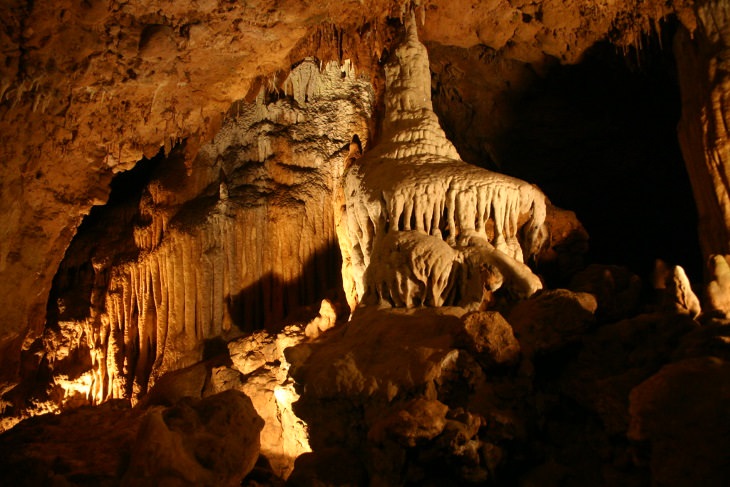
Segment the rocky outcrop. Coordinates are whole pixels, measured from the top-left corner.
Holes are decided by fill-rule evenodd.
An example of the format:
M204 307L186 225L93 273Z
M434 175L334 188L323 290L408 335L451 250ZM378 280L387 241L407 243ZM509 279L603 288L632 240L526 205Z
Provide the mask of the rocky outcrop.
M730 363L713 356L684 360L665 366L656 374L633 389L630 396L630 407L631 419L628 434L631 439L640 443L639 453L641 460L647 462L651 471L653 485L684 486L698 483L709 486L724 486L730 478L730 468L728 464L730 429L726 420L726 414L730 399L725 385L730 379ZM709 397L713 400L697 400Z
M151 408L142 418L129 462L129 467L120 484L129 486L170 484L194 486L239 485L241 481L253 468L259 454L259 434L264 421L257 415L249 398L237 391L227 391L196 402L184 400L167 409Z
M229 339L244 332L279 325L288 314L338 291L340 263L335 232L335 189L343 171L348 144L354 133L367 144L373 99L370 85L357 77L349 63L321 65L308 59L293 70L284 84L289 96L267 103L270 93L263 89L254 103L241 103L211 143L203 146L188 169L179 154L160 161L148 180L137 184L137 193L114 197L123 201L100 210L90 225L77 236L57 276L48 309L49 321L40 342L46 351L41 365L52 377L48 386L63 398L58 406L84 397L93 404L110 398L141 397L162 374L188 366L205 358L205 342L225 335ZM116 218L120 226L110 230L108 217ZM41 398L48 392L41 386L38 392Z
M574 279L573 290L549 289L528 265L557 262L556 280L572 276L586 236L575 216L553 209L542 192L527 182L464 163L444 133L432 108L429 59L414 33L419 18L428 39L470 48L479 42L540 72L548 56L572 63L601 35L621 46L637 42L649 23L673 11L690 31L695 27L684 2L541 3L517 6L500 3L371 1L326 7L285 2L266 10L255 4L126 5L42 8L28 4L9 17L1 34L18 48L3 50L2 69L15 73L0 85L0 128L4 128L0 208L8 218L0 239L1 291L12 304L0 322L2 360L13 361L26 329L20 386L9 391L16 371L7 367L2 406L12 423L25 415L69 409L91 402L102 406L26 422L0 438L2 473L13 484L30 469L29 483L240 485L256 463L276 485L291 473L291 484L458 485L478 484L593 485L700 482L690 462L720 485L727 479L721 393L718 408L690 400L709 396L726 380L726 249L705 248L717 254L703 329L698 327L699 303L681 266L670 275L671 305L654 315L630 316L643 309L634 275L615 267L591 268ZM699 33L681 59L701 76L682 81L686 104L683 143L699 169L691 171L698 191L715 190L701 213L724 229L722 168L700 163L723 161L722 148L723 82L724 14L715 2L699 2ZM107 200L106 183L142 153L151 155L162 145L165 153L136 167L132 186L115 177L107 207L93 213L72 243L49 291L51 277L80 219L91 205ZM406 41L393 49L394 18L407 18ZM342 275L346 299L323 301ZM347 325L334 327L346 301L355 311ZM681 447L705 439L708 443L683 460ZM60 42L73 39L79 49L55 57ZM356 74L346 55L362 60L368 80ZM137 408L114 409L115 397L131 398ZM283 83L271 73L293 64ZM56 425L75 434L43 436ZM405 308L355 307L358 301ZM313 304L307 319L291 315ZM385 88L376 66L385 61ZM466 315L466 308L494 308ZM383 94L384 114L376 106Z
M385 110L381 141L347 169L344 186L351 271L358 300L362 301L371 295L399 306L455 304L468 307L481 304L481 295L469 290L468 274L479 275L479 271L459 254L460 248L477 247L482 254L482 262L497 268L520 297L527 297L542 288L542 284L522 262L537 253L545 242L546 197L538 188L524 181L464 163L440 126L432 106L428 57L425 46L418 39L416 22L412 11L406 23L405 36L386 65ZM476 303L465 303L449 297L454 288L462 290L461 296L478 296Z
M0 479L4 485L42 485L57 484L76 485L87 483L98 485L238 485L243 477L252 469L259 453L259 433L263 422L253 408L249 398L237 391L229 391L202 399L184 398L167 405L132 409L127 400L112 400L99 407L84 407L57 416L51 415L31 419L0 437L0 449L2 453Z
M713 255L708 262L709 268L709 282L707 286L706 293L707 307L709 312L724 318L730 317L730 266L728 263L727 256L721 255Z
M579 340L594 323L597 306L596 298L592 295L587 293L575 293L562 289L545 291L527 300L517 304L508 315L508 320L512 325L525 353L529 356L536 354L553 352Z
M496 351L488 345L512 339L501 317L494 316L492 328L488 321L460 317L465 312L461 308L378 309L367 307L356 311L350 322L314 343L297 346L286 353L293 360L291 372L297 383L304 385L302 396L294 410L308 424L312 451L305 467L297 463L291 479L304 475L296 470L318 471L317 464L327 461L334 451L359 460L353 472L364 471L371 482L386 484L444 479L449 485L464 479L487 479L500 449L493 445L508 434L495 429L484 431L479 428L490 420L513 423L506 410L499 411L479 402L475 395L488 393L488 384L498 380L485 373L472 355L471 349L491 367L515 365L515 357L502 350ZM464 348L459 348L455 339L463 336ZM493 397L489 404L499 403L505 405Z

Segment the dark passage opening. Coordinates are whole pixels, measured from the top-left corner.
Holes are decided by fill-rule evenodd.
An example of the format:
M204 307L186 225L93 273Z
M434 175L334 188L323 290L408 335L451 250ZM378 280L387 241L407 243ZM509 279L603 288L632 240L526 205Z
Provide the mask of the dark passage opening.
M504 171L538 184L556 205L575 211L590 235L589 262L626 265L644 277L650 273L656 258L684 266L691 280L700 280L702 276L701 254L698 241L696 209L675 130L680 116L680 97L671 45L673 30L669 25L660 38L655 34L645 38L641 49L624 53L608 43L600 43L587 52L582 62L572 66L556 66L529 89L514 107L514 122L498 146Z

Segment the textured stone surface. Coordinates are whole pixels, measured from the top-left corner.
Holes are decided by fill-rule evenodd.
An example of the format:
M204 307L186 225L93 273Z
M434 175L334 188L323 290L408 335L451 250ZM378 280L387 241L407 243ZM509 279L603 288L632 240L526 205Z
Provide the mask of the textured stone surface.
M372 296L397 306L456 304L469 307L479 305L482 293L470 291L469 274L479 274L478 269L470 269L458 251L464 246L465 253L477 247L482 261L498 269L518 297L527 297L542 288L542 283L522 261L538 253L545 240L546 197L537 187L521 180L464 163L453 145L446 137L433 110L427 48L419 41L415 19L412 13L406 24L406 33L385 66L386 87L384 96L385 108L381 140L346 170L344 186L349 240L346 253L351 257L351 271L358 300L363 301ZM461 296L478 296L476 303L463 303L448 296L461 288Z
M259 434L264 422L257 414L249 398L238 391L228 391L200 400L182 400L168 408L152 408L142 417L136 439L132 447L129 467L120 485L203 485L207 486L226 485L237 485L253 468L259 453Z
M642 284L640 278L625 267L592 264L572 277L569 287L573 291L590 293L596 297L598 306L596 313L599 319L608 321L624 318L636 313L638 309Z
M237 485L255 464L259 450L259 433L263 422L254 409L249 398L237 391L229 391L202 399L184 398L165 406L153 406L148 409L130 408L128 401L114 400L97 407L85 407L57 415L49 415L32 418L0 437L1 464L0 481L5 485L39 486L44 485Z
M726 255L713 255L709 260L709 281L706 291L707 307L709 312L724 318L730 317L730 267Z
M669 313L655 313L642 315L599 327L594 334L584 336L582 349L574 361L567 368L562 380L564 389L575 400L597 413L607 431L613 434L626 434L629 422L629 393L633 388L659 370L662 364L670 361L684 336L697 331L699 325L690 318Z
M7 485L37 486L69 483L74 481L103 486L119 485L119 478L128 467L128 459L139 425L139 414L133 411L126 400L110 401L97 408L85 407L59 415L40 416L21 423L11 431L0 435L0 483Z
M730 89L730 70L727 65L727 54L730 47L730 23L727 6L723 0L697 2L697 29L691 34L682 29L675 38L674 51L677 59L683 109L678 134L698 209L700 226L699 231L700 241L705 258L718 254L725 255L730 253L730 189L728 185L728 163L730 156L730 142L727 136L726 120L730 104L727 94Z
M158 163L136 189L121 188L121 202L104 209L74 240L54 282L45 333L38 341L46 349L44 365L55 387L71 400L83 396L94 404L111 397L139 397L164 373L191 365L205 357L205 341L267 326L276 328L289 313L337 292L339 260L334 224L334 189L343 172L347 145L354 133L367 143L373 102L372 86L358 78L349 64L330 63L322 68L309 59L293 70L284 86L293 97L266 103L266 89L251 103L240 103L210 143L201 146L189 169L178 151ZM310 330L313 336L331 325L333 310Z
M325 347L321 347L316 343L304 344L287 352L288 361L292 363L292 372L297 381L308 383L308 392L318 397L335 398L341 395L366 398L372 396L382 399L390 399L410 389L422 387L440 377L458 357L458 351L452 349L453 337L462 325L459 317L465 313L462 308L426 308L410 311L390 311L367 307L357 310L350 322L330 336ZM293 358L297 348L306 348L305 358L300 364Z
M419 43L393 49L409 11L400 0L347 1L332 5L284 1L272 6L256 3L7 3L0 7L0 211L0 293L6 306L0 322L0 403L8 426L22 417L120 397L143 398L135 410L114 410L113 403L25 423L0 438L2 473L10 484L120 483L139 483L239 484L262 450L258 469L276 486L295 464L291 483L453 485L621 485L727 483L724 407L727 292L726 84L727 14L723 1L567 1L436 0L416 2L415 18L432 60ZM490 168L502 163L493 145L511 125L505 98L520 92L558 63L576 63L599 38L641 55L645 32L664 29L667 14L684 26L674 41L683 98L682 144L698 202L705 255L714 256L703 329L690 317L700 313L684 273L673 274L675 304L663 314L638 317L597 328L594 323L629 317L638 310L635 281L614 269L589 278L588 293L546 290L513 307L513 298L529 297L545 285L521 260L541 250L559 282L576 271L587 240L575 216L552 208L541 193L522 181L461 163L457 146ZM368 224L438 233L462 255L505 281L495 303L509 320L462 318L465 309L411 310L357 309L348 325L331 330L346 301L321 301L341 281L336 237L342 247L342 279L351 309L362 295L368 243L377 231ZM441 157L457 161L444 170L370 172L362 177L386 192L359 208L357 231L347 236L345 168L352 174L380 155L400 159ZM385 281L402 296L421 295L420 304L441 304L443 268L422 261L425 272ZM445 112L459 145L445 138L434 112ZM112 176L162 149L163 154L110 183ZM313 303L312 315L293 324L284 317ZM148 412L136 446L131 441L145 407ZM83 214L108 201L93 213L72 241ZM430 219L428 206L443 203L438 220ZM411 256L410 270L428 253L420 249ZM490 182L508 192L486 194ZM527 359L521 361L511 325Z
M13 305L3 317L0 328L6 362L16 363L21 336L29 329L38 334L43 324L45 303L54 273L84 213L107 199L109 181L113 173L130 168L144 154L151 157L161 147L168 149L178 140L187 139L186 159L192 161L199 145L213 138L234 101L257 93L259 75L268 80L279 70L314 54L324 61L350 59L377 79L377 62L391 43L386 17L398 18L402 11L400 1L371 0L365 3L350 1L328 6L286 1L269 10L258 4L232 5L211 2L135 3L94 2L86 6L57 1L51 8L19 2L5 3L2 8L2 83L0 87L2 148L2 211L5 223L0 240L0 269L4 283L3 294ZM546 54L572 62L597 39L610 31L620 45L631 42L654 21L675 10L690 29L695 23L688 1L672 3L623 1L597 5L593 2L550 0L537 5L512 6L499 1L431 1L417 12L424 21L423 37L428 41L467 47L482 44L506 51L507 58L542 60Z
M508 320L514 330L515 335L519 341L523 351L530 356L536 353L555 351L571 343L575 343L595 321L595 314L597 307L596 297L587 293L576 293L562 289L544 291L530 299L519 303L509 312Z
M515 339L511 325L497 312L474 312L466 315L462 318L464 322L464 334L460 338L465 342L467 347L474 352L477 359L487 366L492 365L514 365L520 360L520 343Z
M652 482L656 485L681 486L697 484L712 486L726 485L730 478L730 459L727 454L730 443L730 426L725 418L730 404L730 397L726 385L730 379L730 363L712 356L685 360L670 364L632 390L630 398L631 421L628 434L632 440L645 443L651 453L648 460L652 474ZM712 398L703 400L698 398Z

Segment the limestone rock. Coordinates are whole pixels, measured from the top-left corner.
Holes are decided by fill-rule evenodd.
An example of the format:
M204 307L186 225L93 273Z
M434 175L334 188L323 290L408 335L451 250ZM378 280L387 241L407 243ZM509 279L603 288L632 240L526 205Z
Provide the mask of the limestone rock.
M431 102L430 73L426 48L418 39L415 19L411 11L406 21L406 34L386 65L385 112L381 141L350 166L345 175L344 195L347 206L348 255L351 260L351 273L357 295L361 301L371 293L396 301L396 305L411 306L414 294L420 304L443 305L444 296L460 279L452 274L453 263L459 259L458 254L436 246L436 240L442 240L454 248L473 235L480 237L490 246L481 248L502 252L494 260L501 264L500 272L515 271L525 258L538 252L545 239L546 197L538 188L523 181L464 163L440 127ZM518 287L533 274L526 267L508 278ZM541 288L541 284L529 284L521 294L529 295ZM398 242L400 232L409 236ZM401 289L415 288L412 293Z
M691 183L698 214L700 244L705 259L730 253L730 196L728 178L728 158L730 143L724 135L723 121L729 108L728 99L724 94L730 89L730 74L723 68L727 54L730 50L728 39L727 5L721 0L710 0L696 5L695 30L690 27L679 29L674 39L673 49L677 62L683 110L678 127L678 137Z
M355 132L367 144L373 97L371 85L357 76L349 63L319 65L310 59L294 68L287 86L301 90L300 83L318 85L304 103L285 97L267 103L265 88L252 103L241 102L210 143L201 145L189 169L180 148L150 164L145 178L115 196L78 235L58 273L45 332L38 340L45 350L45 373L53 384L94 404L113 397L141 397L166 372L186 367L205 359L205 341L234 338L244 331L278 327L288 315L303 306L318 303L339 285L339 258L334 225L335 187L344 169L345 145ZM329 303L309 332L313 337L332 326L337 313ZM224 182L227 188L222 199L220 189ZM107 218L117 223L110 231ZM72 371L63 369L73 360Z
M169 408L154 407L148 411L142 421L132 452L129 467L122 481L122 485L158 485L163 484L212 486L221 485L239 485L244 476L253 469L259 454L259 433L263 425L261 418L257 415L249 398L238 391L228 391L197 401L182 401Z
M451 295L454 288L457 267L463 260L461 254L439 238L415 231L389 232L373 248L371 263L366 270L367 292L374 294L378 302L384 302L403 307L426 306L442 306L446 304L454 304Z
M464 331L461 338L469 350L473 351L476 358L485 366L495 365L500 366L507 366L514 365L519 361L521 352L520 345L514 336L512 328L499 312L476 312L465 315L462 319L464 323Z
M442 433L446 425L446 415L449 407L436 400L430 400L419 398L408 402L388 416L376 421L367 435L372 441L379 442L384 441L386 437L392 441L396 441L406 447L413 447L420 442L431 440Z
M670 313L655 313L641 315L615 323L604 325L583 338L583 346L574 362L567 367L562 380L563 390L581 405L596 413L609 433L623 435L627 430L629 422L629 394L634 387L658 371L663 365L676 357L678 347L698 330L699 325L689 316Z
M699 300L692 289L689 281L684 270L681 266L677 265L673 267L671 278L667 281L667 289L670 294L672 302L678 312L689 314L693 318L698 318L701 312L701 308Z
M677 361L685 359L709 356L715 357L730 361L730 327L730 323L726 320L715 320L703 322L703 326L697 327L683 336L672 356L672 361Z
M512 325L515 335L519 341L523 351L528 356L532 356L536 353L541 353L554 351L578 340L595 321L594 314L597 308L597 301L593 295L586 293L576 293L562 289L544 291L527 300L520 302L512 309L507 320Z
M486 481L502 459L494 442L509 441L519 435L514 430L522 428L513 407L520 409L524 401L512 407L503 399L514 394L510 386L487 386L490 376L471 355L477 353L474 344L462 344L457 336L464 331L463 309L448 307L396 308L367 306L356 310L350 322L312 342L296 346L285 353L287 357L294 355L293 351L306 346L307 351L290 370L302 394L294 409L308 425L312 452L300 457L290 478L295 485L302 485L309 474L332 481L333 485L349 485L365 473L370 482L381 485L391 485L404 482L418 484L432 480L441 485ZM349 481L343 479L337 466L332 474L326 472L326 461L342 456L351 458L346 465L355 464Z
M161 405L170 406L175 404L185 397L201 398L210 375L207 364L199 363L188 367L171 372L161 377L155 384L149 392L139 403L139 407L146 407L152 405Z
M727 453L730 449L730 427L726 419L730 398L726 385L730 379L730 363L717 358L706 357L685 360L667 365L656 374L632 390L630 398L631 421L628 433L629 438L646 446L651 456L642 460L649 462L653 483L657 485L677 486L696 485L718 486L726 485L730 476ZM713 398L706 401L700 398Z
M200 146L209 141L235 108L231 104L247 95L255 97L257 84L277 84L273 74L313 54L324 61L350 58L375 80L382 52L391 48L389 22L401 12L402 1L374 0L364 8L360 2L308 3L285 0L270 10L258 8L258 3L223 6L207 0L194 2L114 4L58 2L51 6L4 2L0 17L7 20L0 39L4 48L0 58L0 86L2 154L0 213L4 216L3 238L0 247L0 270L8 307L0 325L2 357L14 371L26 331L35 339L42 331L52 279L80 222L92 206L106 202L111 175L130 169L143 155L151 157L163 146L167 152L178 141L186 140L186 164L190 164ZM545 57L573 62L596 41L612 31L620 45L627 45L654 21L675 13L690 30L697 25L691 2L645 2L640 9L633 0L603 4L582 0L570 9L561 2L512 6L496 2L469 3L440 0L422 7L425 39L446 46L490 46L503 52L507 60L535 61L537 71ZM495 118L489 110L481 110L479 118ZM688 69L692 76L705 70Z
M407 390L420 387L440 377L447 365L459 355L452 349L453 335L461 327L460 316L465 312L458 308L419 309L410 311L390 310L378 310L371 306L357 310L350 322L329 338L326 347L315 343L310 346L310 354L303 364L292 368L291 373L298 382L306 383L310 393L318 397L333 398L340 396L393 398Z
M272 472L279 477L286 479L292 471L296 459L311 450L306 425L294 411L294 404L299 399L299 395L288 374L291 365L285 351L289 349L306 348L306 342L322 333L321 329L327 329L332 327L336 318L332 304L324 299L317 315L309 322L292 323L277 333L261 331L228 343L232 364L231 368L223 368L219 373L225 377L229 377L228 382L236 389L241 391L251 398L255 409L265 422L260 437L262 454L268 459Z
M37 416L21 423L11 430L0 435L0 485L36 486L49 485L72 485L80 480L96 485L119 485L119 477L126 467L139 425L139 414L131 408L128 400L114 400L97 407L82 407L56 415Z
M287 484L296 487L308 487L314 485L341 486L351 486L368 485L369 480L368 475L359 457L354 453L345 449L333 447L321 450L316 455L306 453L297 458L293 475L288 479Z
M598 305L596 316L603 321L613 321L629 317L639 311L639 303L642 287L641 279L625 267L591 264L585 269L575 274L571 280L569 287L572 291L589 293L595 295Z
M550 276L553 281L563 282L570 278L578 271L584 268L585 255L589 246L588 242L589 237L587 232L573 211L563 209L549 203L546 214L546 227L548 238L545 244L536 257L539 272Z
M730 317L730 265L728 265L727 257L722 255L712 255L709 262L710 272L710 281L707 287L706 292L709 311L722 317Z

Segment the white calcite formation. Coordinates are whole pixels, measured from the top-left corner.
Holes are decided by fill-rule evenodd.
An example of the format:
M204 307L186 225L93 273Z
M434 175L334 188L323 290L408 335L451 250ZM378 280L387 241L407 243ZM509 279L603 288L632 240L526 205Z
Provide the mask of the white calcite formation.
M539 281L522 262L538 250L545 238L546 197L538 188L524 181L470 165L462 161L455 148L445 135L432 108L429 63L425 46L418 41L414 18L410 17L405 38L386 65L385 119L380 143L351 165L347 172L344 185L347 208L347 226L351 248L348 249L357 301L373 292L397 306L426 305L438 306L445 303L457 277L453 275L454 263L463 259L436 241L441 240L454 249L476 239L483 241L482 251L496 254L491 260L510 282L527 297L541 287ZM400 259L393 256L402 250L404 254Z
M699 299L693 291L688 278L682 266L676 265L673 269L671 277L667 283L667 288L672 294L676 310L681 313L689 314L693 318L697 318L701 313L701 307Z
M419 305L440 306L449 303L453 288L456 274L455 267L463 263L463 256L440 238L416 231L397 232L393 231L381 238L374 249L371 264L367 271L367 280L371 285L371 291L375 293L380 301L390 302L399 307L411 307Z

